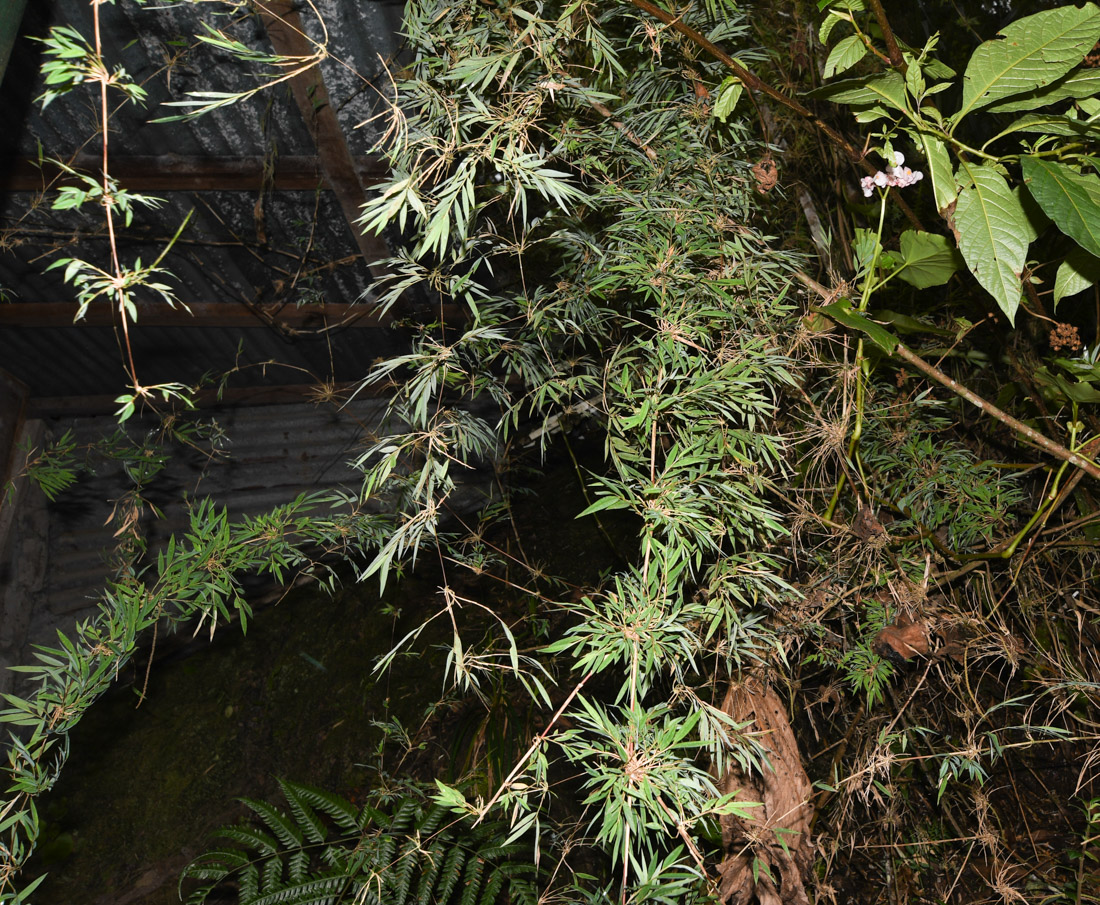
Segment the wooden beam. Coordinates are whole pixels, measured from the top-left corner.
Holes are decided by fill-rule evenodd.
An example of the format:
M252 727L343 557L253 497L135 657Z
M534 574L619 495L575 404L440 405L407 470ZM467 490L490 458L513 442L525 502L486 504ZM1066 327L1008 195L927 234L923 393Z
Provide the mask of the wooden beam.
M248 306L243 303L229 301L192 303L189 311L180 306L173 308L162 302L138 302L137 326L184 327L271 327L292 331L296 329L309 330L342 324L359 328L383 326L391 321L391 317L380 318L368 305L336 304L312 305L300 307L290 304L271 306ZM0 327L49 328L72 326L77 307L75 302L17 302L0 304ZM113 326L117 321L115 310L104 304L92 305L78 325L97 326Z
M169 154L158 156L116 156L111 159L111 174L126 188L135 191L260 191L264 184L266 160L258 157L231 157L215 158L187 157ZM61 184L70 184L74 181L49 160L40 165L35 159L0 158L0 192L37 192L56 180ZM272 189L311 191L319 188L331 189L320 160L316 157L276 157L269 185ZM351 165L357 180L363 185L372 185L382 181L389 169L381 158L371 155L352 158ZM68 163L74 169L91 175L99 172L100 160L90 155L81 155Z
M0 509L3 509L3 493L8 481L14 476L12 472L16 457L16 439L23 425L28 391L26 385L0 367ZM0 541L0 557L5 546Z
M290 80L291 89L300 112L312 136L326 180L335 193L354 239L367 262L373 262L390 255L388 247L380 237L364 234L356 222L367 199L361 183L343 130L329 96L320 66L314 67ZM256 4L275 52L286 56L307 58L315 52L315 45L306 36L303 23L295 7L295 0L257 0ZM387 275L385 268L374 265L370 269L375 279Z
M330 388L323 388L314 383L225 388L220 394L213 390L202 390L194 399L197 407L202 409L295 403L312 401L327 404L319 397L323 390L326 394ZM106 414L116 412L120 407L113 395L86 395L88 396L31 397L27 403L28 418L40 418ZM340 383L331 388L338 398L337 402L351 398L358 383ZM370 386L355 394L355 398L368 398L382 396L387 387Z

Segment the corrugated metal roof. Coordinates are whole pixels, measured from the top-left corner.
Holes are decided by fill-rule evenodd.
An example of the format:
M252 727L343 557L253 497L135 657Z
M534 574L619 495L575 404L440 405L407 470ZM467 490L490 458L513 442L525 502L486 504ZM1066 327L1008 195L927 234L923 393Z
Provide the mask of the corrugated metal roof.
M189 526L188 500L206 496L228 509L233 519L265 512L295 499L300 493L358 487L360 474L349 465L374 439L384 417L385 401L365 397L340 406L307 404L235 407L218 412L215 418L229 439L224 456L212 460L192 449L177 445L164 471L157 475L144 493L148 500L163 510L163 520L146 510L142 525L149 542L149 563L170 534L181 538ZM38 560L16 561L11 572L0 571L0 595L10 586L31 589L19 603L30 611L22 643L52 643L56 627L66 628L94 611L107 578L113 573L107 556L117 543L110 517L111 501L121 499L132 486L119 462L92 456L91 470L81 475L79 482L45 507L41 518L44 552ZM80 448L112 434L118 427L110 416L62 418L47 420L48 433L56 438L69 429ZM464 472L466 499L479 493L476 475ZM129 423L128 433L135 438L155 424ZM0 670L0 691L8 688L12 677ZM13 654L0 650L0 667ZM35 575L19 574L21 569L34 570Z
M126 260L153 260L189 213L191 223L164 263L180 300L187 305L263 306L308 303L347 304L363 298L374 281L333 191L155 191L165 202L155 210L139 209L119 245ZM100 6L106 60L129 71L149 92L147 107L125 104L113 114L111 138L112 160L170 154L205 159L316 158L318 149L286 84L242 103L188 122L154 123L155 118L175 111L162 105L190 90L242 90L256 85L255 75L224 53L193 41L204 25L223 28L253 47L270 47L260 16L216 17L210 4L180 4L164 7L123 3ZM361 330L332 333L320 340L290 335L270 327L148 326L139 322L133 335L143 383L195 380L199 374L233 367L241 343L245 364L277 359L287 364L282 382L301 383L317 378L356 379L372 360L395 349L402 339L389 331ZM0 157L34 157L40 145L47 156L66 160L81 151L96 153L96 121L92 92L81 88L42 109L34 100L42 92L41 45L28 39L54 25L69 25L89 36L92 32L91 5L85 0L51 0L30 5L0 93ZM305 32L321 40L321 22L309 12L315 7L326 19L330 56L321 66L332 107L352 155L367 155L378 135L376 126L356 127L376 115L389 82L383 63L397 55L400 2L350 3L327 0L300 9ZM31 192L0 193L0 304L71 303L75 315L74 293L48 265L58 258L77 254L99 264L107 261L108 246L95 210L86 215L49 210L49 197L33 209ZM110 328L57 326L0 327L0 365L28 384L34 396L101 395L122 392L125 382L117 337Z
M107 62L124 67L149 93L145 107L127 104L114 114L112 142L133 156L154 154L263 155L274 142L284 154L312 154L312 139L284 88L188 122L152 123L153 119L180 111L162 106L192 90L240 91L254 88L258 79L227 54L205 45L196 46L195 35L203 33L203 25L223 29L253 47L271 48L258 15L244 15L233 18L215 14L215 4L187 3L164 6L119 3L100 6L101 24ZM91 37L92 13L89 0L40 0L29 5L21 39L13 50L0 109L6 123L23 124L0 135L0 152L34 156L38 139L50 155L73 154L95 135L94 111L86 91L55 101L44 111L30 102L42 93L43 82L38 70L42 48L25 38L44 35L50 25L67 25ZM355 153L366 153L378 135L373 127L355 128L378 112L378 91L388 84L382 63L397 56L402 8L401 2L347 2L324 0L313 5L321 12L327 27L329 58L321 64L326 86ZM307 34L318 42L324 37L319 18L310 14L310 5L298 4Z

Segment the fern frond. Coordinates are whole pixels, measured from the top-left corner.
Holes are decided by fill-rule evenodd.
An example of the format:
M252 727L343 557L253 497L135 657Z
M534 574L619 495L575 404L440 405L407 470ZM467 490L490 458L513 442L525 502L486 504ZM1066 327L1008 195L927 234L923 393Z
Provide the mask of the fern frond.
M443 902L449 901L461 877L466 858L466 854L461 846L454 845L447 854L445 863L441 873L440 886L438 890L436 900ZM419 905L427 905L431 898L419 899Z
M285 796L298 826L302 828L306 839L311 842L319 844L324 842L327 832L324 824L306 801L301 787L283 780L279 780L279 785Z
M259 855L271 855L276 853L278 849L278 843L276 839L251 826L245 825L239 825L230 827L225 827L215 832L217 836L239 844Z
M338 876L332 877L314 878L300 883L292 884L248 902L241 900L241 905L335 905L342 900L344 891L350 881L347 877Z
M226 883L237 880L240 905L371 905L538 905L537 872L528 849L507 842L508 828L504 823L485 822L474 828L412 790L401 796L380 796L359 812L339 797L290 782L279 782L290 815L263 801L241 799L253 813L253 821L222 829L216 835L239 845L241 849L217 848L199 857L184 871L183 880L201 881L187 898L187 905L204 905L215 889L226 890Z
M476 905L481 884L481 878L486 863L478 858L469 859L464 879L465 884L459 899L459 905Z
M242 903L253 901L260 896L260 871L258 866L254 863L250 863L240 873L239 901Z
M496 901L505 882L505 878L499 871L492 871L481 890L477 900L480 905L495 905Z
M415 872L422 857L429 865L433 859L433 853L428 850L421 848L417 836L404 840L406 845L386 876L387 883L392 893L392 900L396 902L403 902L407 901Z
M304 833L296 827L292 821L284 814L266 802L250 799L242 798L241 801L257 814L278 839L281 844L289 848L300 847L304 842Z
M280 785L294 789L298 800L310 806L315 810L327 815L339 829L349 833L356 833L362 828L355 808L346 800L336 795L306 785L285 781Z
M282 862L278 859L273 858L264 863L261 870L261 891L266 894L276 891L282 888L283 866Z

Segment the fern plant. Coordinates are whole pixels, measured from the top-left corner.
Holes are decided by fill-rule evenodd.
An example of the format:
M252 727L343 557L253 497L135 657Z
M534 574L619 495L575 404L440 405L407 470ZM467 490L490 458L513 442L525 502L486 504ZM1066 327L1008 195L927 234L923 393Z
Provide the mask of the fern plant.
M494 905L499 902L536 905L538 872L528 847L507 841L507 825L489 821L474 826L408 788L398 795L377 794L359 809L338 795L280 779L286 811L262 800L240 799L252 812L251 819L218 830L215 835L231 844L214 848L197 857L181 875L180 896L188 905L201 905L233 889L240 905L326 905L353 901L359 905ZM183 899L188 880L199 882Z

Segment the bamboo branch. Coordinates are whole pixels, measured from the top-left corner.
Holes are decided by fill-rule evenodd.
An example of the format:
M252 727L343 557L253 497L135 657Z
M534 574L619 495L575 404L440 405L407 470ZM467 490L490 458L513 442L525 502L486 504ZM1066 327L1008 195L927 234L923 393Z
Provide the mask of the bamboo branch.
M483 820L493 806L505 792L512 781L526 766L529 759L543 742L548 738L554 726L569 705L594 673L590 672L583 677L566 698L543 731L537 735L525 753L519 760L488 802L479 811L478 816L474 823L474 827Z
M711 41L676 17L647 0L629 0L633 5L665 23L711 54L733 72L750 90L759 92L809 120L841 148L855 164L865 163L871 173L875 172L874 168L863 160L863 155L841 135L798 101L783 94L746 69Z

